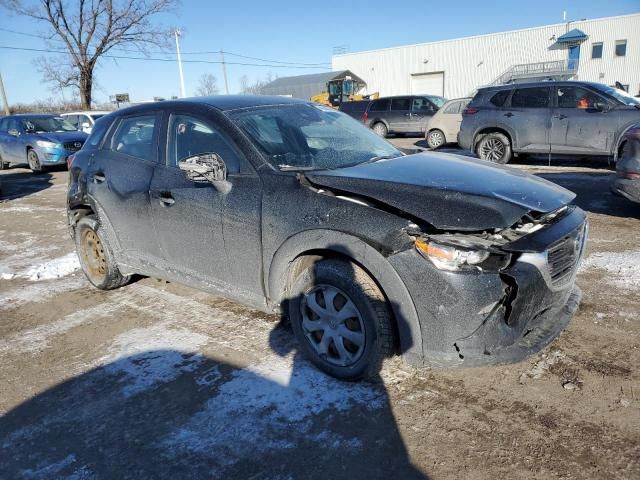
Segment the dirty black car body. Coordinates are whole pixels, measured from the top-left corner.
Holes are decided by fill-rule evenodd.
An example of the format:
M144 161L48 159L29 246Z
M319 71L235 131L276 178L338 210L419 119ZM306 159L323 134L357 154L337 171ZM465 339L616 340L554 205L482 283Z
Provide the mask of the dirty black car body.
M626 131L623 137L622 148L621 153L616 163L616 175L613 181L612 187L613 192L626 198L634 202L640 203L640 122Z
M585 213L571 204L574 194L550 182L476 159L433 153L406 156L359 123L332 109L292 99L242 96L166 102L123 110L99 119L91 136L71 165L68 198L69 224L85 274L94 285L107 289L124 285L134 273L169 279L223 295L266 312L285 311L303 350L319 368L340 378L356 379L375 375L382 358L399 350L408 363L418 366L480 365L519 359L549 343L567 325L580 299L574 279L586 236Z

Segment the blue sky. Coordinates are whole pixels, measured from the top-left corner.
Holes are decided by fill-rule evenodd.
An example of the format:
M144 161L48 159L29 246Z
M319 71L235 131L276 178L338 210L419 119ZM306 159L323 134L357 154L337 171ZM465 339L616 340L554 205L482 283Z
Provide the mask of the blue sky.
M183 52L223 50L243 55L287 62L316 63L330 63L333 46L348 45L349 51L365 50L530 27L562 22L562 10L567 10L569 21L640 12L640 2L636 0L584 0L578 1L538 0L533 2L460 0L444 2L407 0L400 2L379 1L321 2L252 0L240 2L219 2L199 0L185 0L176 13L157 18L160 23L179 27L184 31L180 46ZM97 101L105 101L109 94L128 92L133 100L143 100L158 96L168 97L179 94L177 63L104 59L96 73L99 86L93 93ZM60 95L43 82L33 62L41 54L0 49L0 68L10 103L31 101ZM241 78L244 74L252 81L267 75L287 76L329 70L320 68L306 69L229 65L227 69L231 93L238 93ZM220 64L184 64L186 95L193 95L202 73L211 73L217 77L219 88L223 91L223 77ZM35 34L45 32L45 27L29 19L11 17L0 10L0 28ZM41 39L0 30L0 46L17 46L31 48L47 48ZM187 55L183 59L218 61L220 55ZM228 62L256 62L227 55Z

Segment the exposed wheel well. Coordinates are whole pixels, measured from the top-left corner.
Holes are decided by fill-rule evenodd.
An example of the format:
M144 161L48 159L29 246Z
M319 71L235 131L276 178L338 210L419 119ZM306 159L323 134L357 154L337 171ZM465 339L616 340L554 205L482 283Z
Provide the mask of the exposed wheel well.
M505 135L508 139L511 145L512 150L513 148L513 141L510 134L505 130L498 127L487 127L477 132L474 138L473 145L473 152L475 152L478 144L487 134L492 133L499 133Z
M283 289L284 293L283 297L286 303L288 294L293 283L300 273L311 266L318 261L330 259L341 260L355 264L367 273L379 289L388 303L388 298L383 288L375 277L366 267L349 256L343 253L328 249L317 249L303 252L294 259L290 264L288 269L284 287ZM396 352L399 350L399 335L397 322L393 313L393 310L389 304L389 309L394 331L394 348ZM286 304L282 306L285 313L287 308Z
M95 213L89 205L79 205L75 207L70 209L69 208L68 216L68 220L70 227L74 228L81 219L85 217L90 215L94 215Z
M619 145L615 156L615 161L622 156L625 145L627 141L626 140L622 140Z

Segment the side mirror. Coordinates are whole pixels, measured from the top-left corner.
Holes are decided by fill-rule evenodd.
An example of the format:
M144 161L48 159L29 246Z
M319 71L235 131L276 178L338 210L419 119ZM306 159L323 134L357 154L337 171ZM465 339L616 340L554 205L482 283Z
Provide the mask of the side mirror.
M15 128L8 130L8 132L7 133L12 136L17 137L20 135L19 131L16 129Z
M603 102L595 102L593 105L593 109L597 111L601 111L602 112L607 111L609 110L609 106L607 103Z
M195 182L222 182L226 180L227 176L227 171L225 163L219 155L213 152L192 156L178 163L178 168L187 174L188 178Z
M81 127L83 130L91 128L91 124L88 122L83 122L81 125Z

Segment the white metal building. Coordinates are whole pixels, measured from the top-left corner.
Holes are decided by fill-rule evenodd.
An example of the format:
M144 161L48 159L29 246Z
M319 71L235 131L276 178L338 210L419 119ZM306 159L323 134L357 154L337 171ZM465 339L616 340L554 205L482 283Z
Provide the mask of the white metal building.
M640 93L640 13L628 15L572 22L477 36L332 56L332 70L350 70L367 82L367 93L379 92L383 96L407 94L431 94L454 98L470 95L478 87L491 84L554 78L594 81L612 85L619 81L633 95Z

